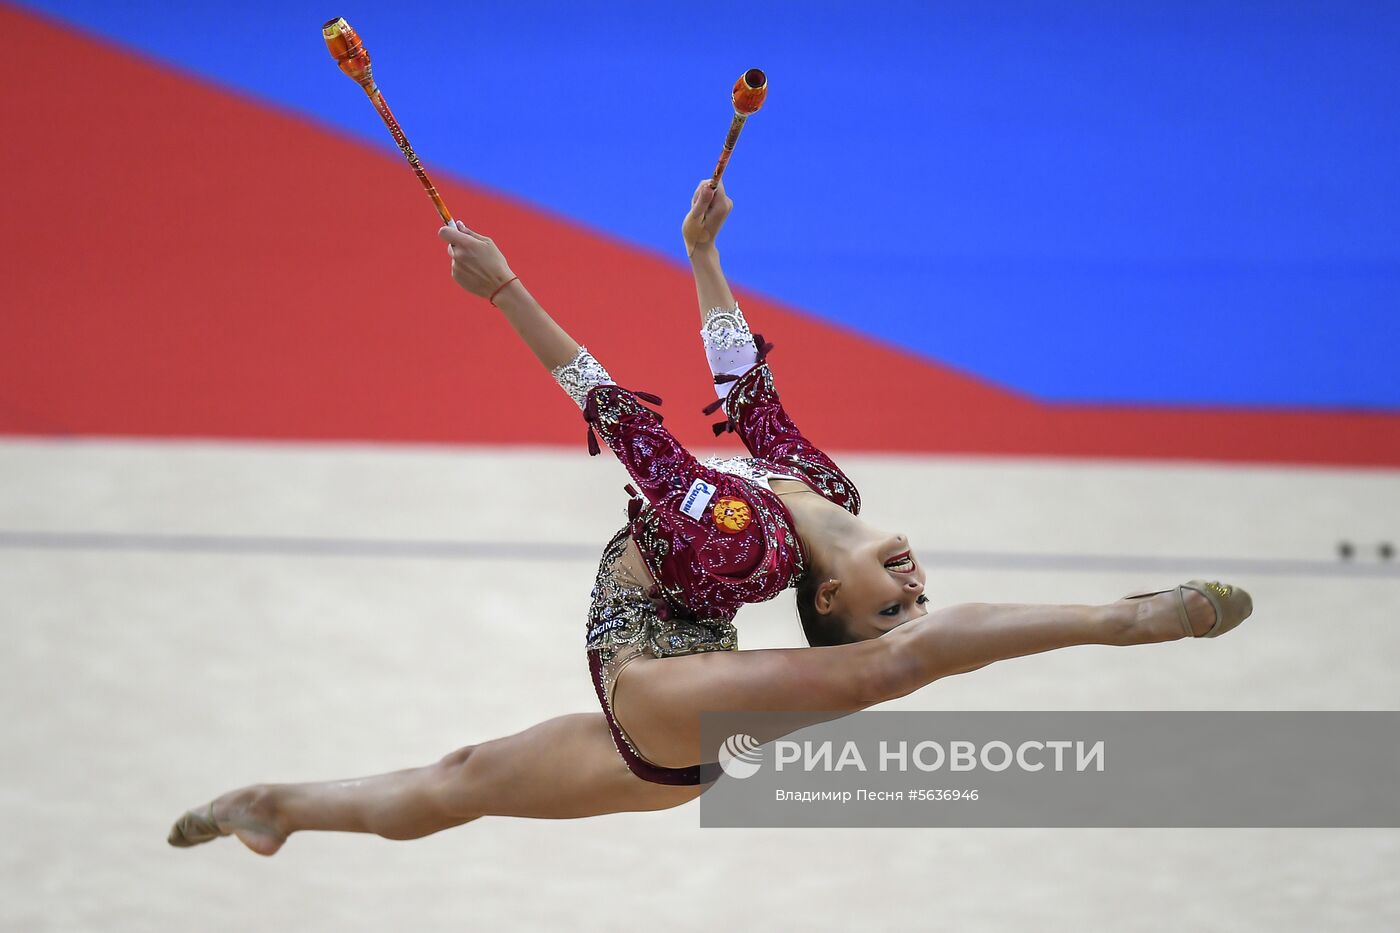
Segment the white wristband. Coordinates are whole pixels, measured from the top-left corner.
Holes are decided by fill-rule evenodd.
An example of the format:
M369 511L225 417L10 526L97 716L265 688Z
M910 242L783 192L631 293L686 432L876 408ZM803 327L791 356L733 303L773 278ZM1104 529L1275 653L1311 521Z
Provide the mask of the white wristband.
M615 384L607 371L592 355L585 347L580 346L578 353L570 362L552 370L552 375L564 391L573 399L580 409L584 408L588 392L596 386Z
M701 333L702 340L712 374L716 376L722 375L741 376L750 370L757 362L757 349L751 332L741 310L736 305L733 309L715 308L706 312ZM727 381L714 386L718 397L725 399L733 383Z

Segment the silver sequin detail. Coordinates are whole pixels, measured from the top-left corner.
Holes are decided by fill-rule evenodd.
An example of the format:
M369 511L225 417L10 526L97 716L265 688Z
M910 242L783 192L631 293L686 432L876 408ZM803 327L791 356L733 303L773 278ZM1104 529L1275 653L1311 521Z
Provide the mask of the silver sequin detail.
M723 458L715 456L705 460L703 465L719 472L739 477L746 480L763 489L770 489L768 482L769 478L798 479L790 474L781 474L768 469L749 458L739 457Z
M708 350L724 350L753 346L753 336L741 310L737 306L731 309L720 307L712 308L705 312L701 334L703 343Z
M627 547L628 538L624 529L611 540L605 549L594 584L586 638L589 649L602 650L607 661L619 648L642 645L659 622L655 606L650 602L641 586L627 579L621 568L621 561Z
M714 651L737 650L738 634L733 622L733 613L705 620L677 618L660 619L656 607L641 586L628 578L621 562L629 541L628 528L617 533L605 548L595 580L585 636L587 649L598 652L603 666L608 697L618 672L623 665L638 655L660 658Z
M572 361L551 371L553 377L569 396L573 399L580 409L584 407L588 392L596 386L615 384L609 373L592 355L585 347L580 346L578 352Z

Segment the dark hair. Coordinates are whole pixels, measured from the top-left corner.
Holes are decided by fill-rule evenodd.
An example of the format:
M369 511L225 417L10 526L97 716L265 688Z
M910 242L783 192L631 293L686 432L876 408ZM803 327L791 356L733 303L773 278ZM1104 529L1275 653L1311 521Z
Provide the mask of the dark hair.
M796 583L796 605L800 623L809 646L818 647L841 645L851 642L844 619L836 613L823 614L818 612L815 603L821 575L815 572L808 572Z

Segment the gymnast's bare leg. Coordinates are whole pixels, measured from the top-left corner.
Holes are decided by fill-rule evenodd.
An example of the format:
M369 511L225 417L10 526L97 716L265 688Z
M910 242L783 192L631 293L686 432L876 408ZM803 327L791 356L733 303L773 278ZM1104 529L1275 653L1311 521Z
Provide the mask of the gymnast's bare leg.
M972 671L1000 660L1077 645L1138 645L1184 638L1172 593L1151 598L1099 606L961 605L934 611L877 639L833 647L712 653L668 659L640 659L627 667L619 681L614 705L620 721L648 760L669 768L700 763L699 710L812 710L814 723L901 696L942 678ZM695 799L704 787L656 785L632 775L618 755L601 712L554 718L516 735L458 749L431 765L365 778L314 783L256 785L228 793L184 817L171 832L171 844L186 845L199 839L190 829L190 816L210 820L219 835L234 834L254 852L271 856L293 832L312 830L371 833L390 839L416 839L487 816L567 819L618 812L663 810ZM1199 635L1215 622L1211 605L1188 596L1189 621Z
M429 765L363 778L312 783L255 785L230 792L193 811L173 827L168 841L181 847L213 836L192 831L190 817L211 822L217 835L236 835L251 851L272 856L293 832L312 830L369 833L396 840L419 838L490 815L556 819L585 817L623 811L646 811L670 808L694 799L704 788L655 785L634 777L618 755L602 713L559 716L512 736L458 749Z
M825 721L909 694L938 680L977 670L995 662L1080 645L1130 646L1172 641L1186 636L1171 592L1144 599L1124 600L1101 606L1071 605L962 604L934 610L875 639L831 647L720 652L665 659L637 659L621 673L614 694L614 712L640 754L661 767L683 767L706 759L700 744L700 712L785 710L813 712L810 723ZM1203 634L1215 623L1215 609L1199 594L1188 590L1185 595L1192 633ZM778 736L758 736L766 742Z

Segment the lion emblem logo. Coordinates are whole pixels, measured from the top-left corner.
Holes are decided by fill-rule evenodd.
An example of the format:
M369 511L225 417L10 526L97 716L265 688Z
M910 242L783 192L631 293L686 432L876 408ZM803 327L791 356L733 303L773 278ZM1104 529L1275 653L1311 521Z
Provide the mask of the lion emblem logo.
M723 497L713 506L712 515L716 524L721 531L730 534L738 533L747 528L752 519L751 507L742 500L731 497Z

